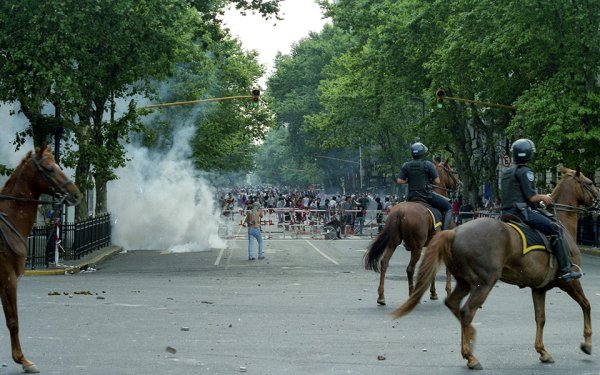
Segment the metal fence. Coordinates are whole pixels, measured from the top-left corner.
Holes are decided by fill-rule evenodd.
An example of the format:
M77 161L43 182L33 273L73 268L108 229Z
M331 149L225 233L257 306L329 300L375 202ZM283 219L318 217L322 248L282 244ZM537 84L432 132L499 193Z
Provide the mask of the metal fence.
M87 254L103 247L111 245L111 227L110 214L106 213L96 217L73 223L64 223L59 229L59 242L58 246L59 254L61 260L76 260ZM33 269L47 267L54 261L55 240L56 226L52 224L50 225L36 225L32 230L28 239L28 255L26 268Z
M588 214L580 217L578 223L578 233L577 240L579 244L590 246L596 248L600 247L600 222L597 215L592 214Z

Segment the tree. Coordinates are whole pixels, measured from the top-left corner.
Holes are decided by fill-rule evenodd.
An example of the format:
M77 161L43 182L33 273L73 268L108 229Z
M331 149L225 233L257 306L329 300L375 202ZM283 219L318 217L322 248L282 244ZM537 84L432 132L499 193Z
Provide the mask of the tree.
M23 134L33 136L35 145L43 145L54 130L65 128L76 146L65 162L76 167L76 181L83 191L87 190L90 173L95 177L99 200L96 208L101 211L106 208L105 191L106 182L113 178L112 169L124 165L125 159L121 141L126 141L130 130L140 130L135 105L129 105L121 117L116 111L116 101L138 94L152 95L152 81L167 76L182 51L195 47L204 48L202 43L192 44L192 38L198 34L215 35L220 26L215 17L228 1L189 2L184 0L149 1L113 0L109 2L61 0L42 2L27 0L13 4L0 3L0 101L19 102L21 110L29 120L31 127ZM269 1L256 0L250 1L234 0L236 6L257 10L264 14L277 11L279 0ZM77 208L76 218L86 217L88 209L84 203Z

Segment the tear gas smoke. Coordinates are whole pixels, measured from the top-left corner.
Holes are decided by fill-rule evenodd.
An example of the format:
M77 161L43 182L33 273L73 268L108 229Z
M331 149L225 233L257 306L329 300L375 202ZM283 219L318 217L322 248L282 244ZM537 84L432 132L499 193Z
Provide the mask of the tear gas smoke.
M113 242L129 250L145 249L152 250L167 250L173 252L203 251L212 248L225 246L225 241L219 238L218 233L220 213L213 188L196 172L187 156L190 152L188 142L193 132L193 127L185 127L176 132L171 150L164 154L156 154L145 148L131 146L128 150L129 161L126 167L117 171L119 179L110 183L108 187L108 200L109 210L113 216Z

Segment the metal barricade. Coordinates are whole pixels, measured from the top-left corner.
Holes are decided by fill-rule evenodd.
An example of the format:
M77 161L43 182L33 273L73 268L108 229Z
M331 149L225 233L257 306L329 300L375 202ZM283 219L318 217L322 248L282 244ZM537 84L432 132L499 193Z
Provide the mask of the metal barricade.
M261 230L265 238L310 239L331 239L331 225L327 225L329 217L329 210L302 209L296 208L263 208L263 217L261 221ZM224 210L221 216L221 223L219 231L220 237L225 239L246 238L246 233L242 231L245 226L245 214L243 209ZM357 233L357 223L355 217L361 210L347 210L354 218L353 222L344 224L341 236L355 236L371 238L378 234L378 225L376 221L376 213L385 213L385 211L369 210L362 210L365 216L362 234Z

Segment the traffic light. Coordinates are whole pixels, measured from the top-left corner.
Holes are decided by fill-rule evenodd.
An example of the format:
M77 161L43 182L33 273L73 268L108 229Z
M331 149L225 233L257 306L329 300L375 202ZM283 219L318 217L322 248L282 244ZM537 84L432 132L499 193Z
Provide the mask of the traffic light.
M435 93L437 103L437 107L439 108L443 108L444 98L445 94L444 90L440 89L437 89Z
M253 102L257 104L259 102L260 96L260 89L256 88L252 90L252 98Z

